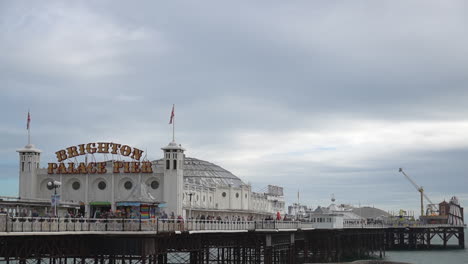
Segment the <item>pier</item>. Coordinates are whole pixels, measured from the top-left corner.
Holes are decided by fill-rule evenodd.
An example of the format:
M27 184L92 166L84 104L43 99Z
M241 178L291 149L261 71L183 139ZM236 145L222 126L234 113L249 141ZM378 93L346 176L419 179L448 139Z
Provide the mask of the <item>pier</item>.
M342 228L321 228L315 223L307 222L259 221L222 221L194 220L180 221L169 219L91 219L49 218L12 218L0 215L0 260L10 263L48 263L52 264L71 263L112 263L232 263L298 263L331 262L369 257L382 257L388 249L432 248L431 240L436 236L445 238L443 247L452 236L459 239L459 248L464 248L464 230L462 226L433 225L419 226L346 225Z

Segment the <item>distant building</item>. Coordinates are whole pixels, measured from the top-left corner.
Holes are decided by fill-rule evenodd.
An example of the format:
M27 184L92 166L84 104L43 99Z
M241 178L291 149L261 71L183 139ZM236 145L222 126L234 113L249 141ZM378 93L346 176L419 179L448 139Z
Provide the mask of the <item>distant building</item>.
M446 223L453 225L463 225L464 223L464 211L462 207L460 205L457 197L453 196L448 204L446 201L439 203L439 215L445 219Z
M441 224L460 225L464 225L464 218L463 209L460 205L457 197L453 196L449 202L444 201L439 204L439 213L434 213L430 215L420 216L421 221L426 224Z
M298 203L293 203L292 205L288 206L288 215L292 217L294 217L294 219L303 219L307 216L307 212L309 209L306 205L302 205Z

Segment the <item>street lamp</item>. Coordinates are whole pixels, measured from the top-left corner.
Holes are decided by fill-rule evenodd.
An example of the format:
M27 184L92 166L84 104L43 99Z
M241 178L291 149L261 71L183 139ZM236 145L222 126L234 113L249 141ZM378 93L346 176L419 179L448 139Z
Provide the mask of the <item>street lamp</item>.
M51 181L47 183L47 186L54 189L53 203L54 207L54 217L58 216L57 215L57 202L58 204L57 197L57 191L55 190L61 186L61 182L57 181Z

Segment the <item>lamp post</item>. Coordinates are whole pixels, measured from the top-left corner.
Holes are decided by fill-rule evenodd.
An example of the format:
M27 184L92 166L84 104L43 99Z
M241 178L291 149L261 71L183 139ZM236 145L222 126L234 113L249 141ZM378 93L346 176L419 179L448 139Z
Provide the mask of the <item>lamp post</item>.
M47 183L48 186L53 188L54 190L53 204L54 206L54 217L58 216L57 215L57 202L58 204L57 197L57 187L58 189L61 185L61 182L57 181L51 181Z

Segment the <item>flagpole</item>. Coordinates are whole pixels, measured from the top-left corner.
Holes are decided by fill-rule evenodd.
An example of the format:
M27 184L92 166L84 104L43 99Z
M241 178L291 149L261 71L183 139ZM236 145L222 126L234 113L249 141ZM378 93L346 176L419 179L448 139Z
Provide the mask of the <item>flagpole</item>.
M174 109L175 105L173 103L173 111L172 113L174 114L172 122L173 126L173 140L171 141L175 142L175 118Z
M28 118L27 122L28 136L28 145L30 145L30 111L28 108Z

